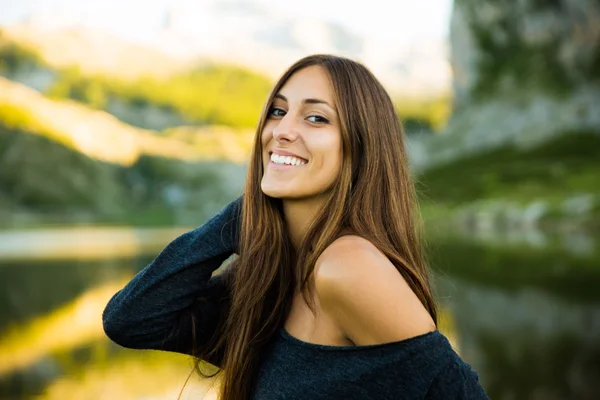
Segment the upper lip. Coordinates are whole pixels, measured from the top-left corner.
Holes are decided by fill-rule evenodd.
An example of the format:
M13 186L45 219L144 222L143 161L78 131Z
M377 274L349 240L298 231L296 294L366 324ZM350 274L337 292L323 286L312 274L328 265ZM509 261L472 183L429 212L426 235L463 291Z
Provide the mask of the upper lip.
M308 160L302 157L288 151L283 150L279 149L274 149L268 154L270 155L273 153L283 156L292 156L300 159L305 161L309 161Z

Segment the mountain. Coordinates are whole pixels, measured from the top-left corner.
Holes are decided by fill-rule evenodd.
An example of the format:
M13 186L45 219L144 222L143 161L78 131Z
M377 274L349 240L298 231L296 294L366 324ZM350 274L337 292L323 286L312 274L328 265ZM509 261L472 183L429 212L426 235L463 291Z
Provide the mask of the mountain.
M160 78L172 75L189 69L192 64L192 60L183 60L166 54L149 46L128 42L108 33L90 28L76 27L66 27L50 25L44 22L44 18L31 17L25 23L2 27L2 35L4 40L14 42L33 50L40 56L47 65L55 69L68 68L76 66L83 72L87 74L98 74L114 76L124 79L133 79L141 75Z
M106 112L90 109L76 102L48 99L35 90L0 77L0 226L47 222L70 223L108 221L141 224L185 222L195 219L208 217L238 193L243 185L245 166L238 164L246 160L252 132L245 133L222 127L174 129L162 135L122 123Z
M33 46L49 64L54 66L79 65L84 70L129 76L152 74L162 75L177 72L199 62L228 63L253 69L274 79L296 60L308 54L317 53L333 53L362 61L379 77L393 96L426 98L439 97L449 92L451 77L446 44L443 40L429 40L407 45L365 37L345 27L317 16L309 18L277 14L263 2L246 0L224 1L195 1L192 9L185 2L177 3L165 12L163 25L143 43L136 43L72 22L56 23L57 17L50 14L32 15L20 24L3 27L12 38Z

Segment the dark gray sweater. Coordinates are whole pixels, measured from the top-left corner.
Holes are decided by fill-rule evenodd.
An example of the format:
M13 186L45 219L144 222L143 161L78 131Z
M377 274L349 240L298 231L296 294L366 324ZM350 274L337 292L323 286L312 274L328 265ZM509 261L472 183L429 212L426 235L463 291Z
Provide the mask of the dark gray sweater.
M446 338L437 331L399 342L365 346L326 346L305 342L291 336L282 327L272 339L261 356L261 367L253 396L254 400L287 399L301 400L331 399L487 399L475 372L455 352ZM238 198L202 226L175 239L147 266L110 299L103 313L104 330L109 338L121 346L136 349L154 349L190 354L192 347L190 309L195 316L197 338L199 342L208 340L216 328L223 300L227 292L220 276L211 277L212 273L226 259L237 250L240 209L242 198ZM193 300L200 296L209 298L213 301L197 303ZM206 360L218 366L221 359Z

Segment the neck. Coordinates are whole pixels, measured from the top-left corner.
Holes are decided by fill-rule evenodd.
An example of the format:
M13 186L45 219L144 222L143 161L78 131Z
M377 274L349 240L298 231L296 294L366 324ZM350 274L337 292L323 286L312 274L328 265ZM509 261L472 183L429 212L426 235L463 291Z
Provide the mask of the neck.
M309 227L323 203L323 198L319 197L307 199L283 199L283 208L284 216L293 245L296 250L298 250L307 232Z

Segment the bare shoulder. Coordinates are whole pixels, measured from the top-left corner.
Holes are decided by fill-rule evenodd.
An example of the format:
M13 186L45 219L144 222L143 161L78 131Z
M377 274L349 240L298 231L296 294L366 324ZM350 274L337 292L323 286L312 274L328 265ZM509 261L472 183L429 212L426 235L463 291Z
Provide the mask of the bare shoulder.
M347 235L336 240L321 254L315 266L315 284L320 303L325 312L333 319L348 338L358 345L366 345L393 342L406 339L435 330L435 325L430 315L402 276L388 258L368 240L356 235Z

